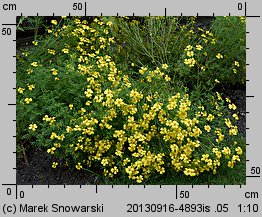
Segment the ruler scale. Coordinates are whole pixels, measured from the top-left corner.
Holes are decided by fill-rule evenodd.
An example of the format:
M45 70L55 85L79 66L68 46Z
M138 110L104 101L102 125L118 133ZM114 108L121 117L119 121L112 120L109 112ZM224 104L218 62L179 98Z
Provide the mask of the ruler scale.
M262 25L261 12L262 4L261 0L247 1L235 0L231 1L223 0L212 2L207 0L199 1L142 1L137 0L126 2L120 0L80 1L75 0L65 1L20 1L16 0L10 1L4 0L0 2L1 18L1 31L6 31L5 35L1 35L1 89L1 156L1 187L1 216L9 215L20 216L120 216L233 216L261 216L262 205L261 200L262 189L261 174L262 162L261 158L262 148L260 140L260 128L262 99L261 94L262 68L261 64L262 36ZM184 16L243 16L247 17L246 34L246 102L247 106L246 117L246 185L20 185L16 184L16 120L15 116L16 100L16 54L16 16L63 16L61 15L78 16Z

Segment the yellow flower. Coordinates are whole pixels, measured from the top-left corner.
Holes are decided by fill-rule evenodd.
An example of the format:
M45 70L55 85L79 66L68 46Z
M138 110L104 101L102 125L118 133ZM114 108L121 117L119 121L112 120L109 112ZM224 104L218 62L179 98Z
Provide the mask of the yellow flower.
M69 53L69 49L65 48L61 50L63 51L61 52L65 53Z
M27 74L32 74L33 72L33 70L31 69L26 70L27 72Z
M147 70L147 68L145 67L141 67L141 70L140 68L139 73L143 75Z
M118 169L115 165L113 169L112 167L110 171L112 172L110 173L117 174L118 173Z
M194 54L194 52L192 51L188 51L187 54L188 57L192 57Z
M143 177L144 176L140 175L136 178L137 183L142 183L143 179Z
M108 159L107 158L103 158L101 162L102 165L105 166L109 163Z
M30 130L35 131L37 129L37 125L35 124L30 124L29 127Z
M32 45L33 43L36 47L38 44L38 42L36 41L32 41Z
M232 135L237 135L238 131L238 127L236 126L232 126L229 130L229 135L234 136Z
M106 24L107 26L111 26L113 23L110 21L109 20Z
M32 98L25 98L25 100L23 100L27 103L25 104L30 104L28 103L32 102Z
M89 98L92 96L93 91L91 89L87 89L84 93L85 93L86 97Z
M225 100L226 98L226 102L231 103L231 100L230 99L226 97Z
M20 87L18 89L18 93L22 94L23 93L25 89Z
M82 163L77 162L79 163L75 166L77 170L81 170L83 168L81 164Z
M37 62L33 62L30 64L34 67L37 67L38 65L38 63Z
M51 69L53 75L58 75L58 70L54 68Z
M165 81L167 81L167 82L171 80L171 79L167 74L165 77Z
M129 158L125 158L123 161L123 166L124 166L128 163L130 162Z
M168 65L166 64L162 64L162 68L165 69L169 68L168 67Z
M230 119L226 118L224 119L225 121L225 123L229 129L230 128L232 127L232 123L231 123Z
M206 119L209 121L211 121L215 118L214 115L211 114L210 113Z
M61 16L62 19L66 18L68 16Z
M56 168L58 164L57 162L53 162L52 164L52 168Z
M55 55L55 53L56 51L52 49L48 49L48 53L54 55Z
M35 85L34 84L28 85L30 84L27 85L29 90L32 91L35 87Z
M222 100L221 94L218 92L216 92L216 93L218 100Z
M117 98L115 101L115 105L119 107L124 104L123 100L121 98Z
M200 45L196 45L196 49L198 50L202 50L204 48Z
M57 25L57 20L51 20L51 23L55 25Z
M185 49L185 51L189 51L193 49L194 48L190 45L188 45Z
M217 79L215 79L216 84L217 83L219 83L221 82Z
M240 162L240 159L238 155L233 155L232 157L232 161L235 161L233 162L238 161Z
M231 151L229 147L224 147L222 151L223 154L226 155L230 155L231 153Z
M237 74L237 71L234 67L233 72L233 73Z
M240 65L238 61L235 61L234 64L235 66L239 67Z
M228 105L229 109L236 110L236 108L237 108L235 104L231 103L233 104L230 104Z
M237 114L235 114L231 115L236 119L234 120L239 120L239 118Z
M222 59L223 58L223 54L222 56L219 52L216 56L217 59Z
M211 127L209 125L205 125L204 128L207 132L210 132L211 131Z
M73 104L70 104L69 107L70 110L74 109L73 108Z
M234 166L234 162L232 161L228 161L228 166L229 168L233 168Z
M234 150L236 151L238 155L242 155L243 152L241 148L242 147L238 147Z
M49 153L53 155L55 153L56 147L53 147L49 149L48 148L47 153Z
M193 58L189 58L191 59L186 59L184 60L184 64L189 65L187 66L192 67L196 64L196 60Z

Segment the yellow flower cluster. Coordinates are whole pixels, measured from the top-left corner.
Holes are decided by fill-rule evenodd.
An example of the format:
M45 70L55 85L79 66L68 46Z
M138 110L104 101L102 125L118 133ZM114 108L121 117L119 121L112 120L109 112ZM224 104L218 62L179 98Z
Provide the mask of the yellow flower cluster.
M167 64L163 64L153 70L146 66L140 67L138 82L141 86L134 84L133 78L119 69L111 56L104 54L112 45L116 46L114 38L110 36L112 22L95 18L93 25L88 25L87 20L74 19L75 27L63 27L53 30L52 34L59 34L64 37L78 38L75 48L67 47L59 51L63 54L77 60L75 67L79 76L84 76L86 83L78 97L85 100L80 106L71 100L67 101L66 108L71 117L65 125L61 125L58 117L51 117L44 115L43 122L50 125L52 146L46 150L52 155L66 152L65 156L74 159L74 167L79 170L97 165L101 166L104 176L111 178L118 176L120 172L125 172L130 179L140 183L144 182L153 174L164 174L167 168L171 168L177 172L181 172L188 176L196 176L206 171L216 172L222 161L226 159L229 167L233 167L240 159L242 149L226 143L227 135L233 141L238 132L230 118L222 119L218 103L213 105L218 109L214 112L207 110L202 106L195 108L192 104L189 95L175 92L169 93L168 97L149 88L151 84L166 85L171 78L164 71L169 68ZM199 63L193 58L204 48L200 45L193 46L189 45L185 48L185 64L192 67ZM55 56L56 50L48 48L47 53ZM212 33L204 32L202 38L212 37ZM52 74L57 75L59 70L50 67ZM220 119L223 126L215 126ZM32 62L32 67L38 67L37 62ZM33 99L26 98L25 102L30 103ZM52 168L56 167L58 163L54 161ZM20 88L18 93L23 93L24 89ZM235 109L234 105L230 104L229 108ZM32 130L37 128L32 124ZM52 21L55 26L58 22Z

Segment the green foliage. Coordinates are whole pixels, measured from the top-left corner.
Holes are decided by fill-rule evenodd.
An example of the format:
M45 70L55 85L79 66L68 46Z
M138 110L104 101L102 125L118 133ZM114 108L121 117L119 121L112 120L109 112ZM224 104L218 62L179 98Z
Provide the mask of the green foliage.
M185 176L200 177L207 173L209 178L222 171L235 170L243 159L244 141L236 126L238 118L237 114L231 114L237 107L228 99L224 100L219 93L210 91L215 84L198 71L202 68L206 75L223 65L226 58L218 58L216 52L212 58L208 58L209 48L215 40L212 34L205 31L205 36L199 36L193 32L194 18L181 19L168 17L166 21L163 17L139 19L141 23L137 21L127 21L123 18L104 17L100 19L96 18L90 24L85 20L63 18L60 22L52 21L54 25L47 31L49 35L38 39L34 46L24 50L18 58L17 69L17 142L30 144L31 148L40 147L53 157L53 168L65 166L94 173L104 177L105 182L134 183L164 183L170 176L177 175L183 180ZM199 91L188 91L191 83L195 88ZM208 88L203 88L203 82L210 83ZM210 90L203 95L200 90ZM135 36L131 40L131 33ZM184 21L185 25L179 23Z
M212 22L211 26L211 30L216 38L216 45L214 48L214 52L219 52L225 55L225 61L223 64L223 68L218 68L218 73L222 75L220 81L226 84L241 85L245 84L246 78L246 17L239 17L233 16L235 17L218 17ZM235 60L241 64L239 66L235 65Z
M218 84L221 86L241 84L245 83L245 20L241 17L216 17L209 30L195 27L195 17L187 17L183 18L171 17L149 17L131 20L127 17L121 19L117 18L113 19L116 36L118 40L119 51L121 55L116 56L118 62L134 63L138 67L145 66L156 67L166 63L169 67L169 74L174 80L173 85L183 87L189 87L190 89L199 93L211 90Z
M34 30L34 39L36 39L38 35L39 28L43 25L43 21L44 21L43 17L39 16L34 17L26 16L21 16L18 21L17 26L16 25L17 30L24 31L22 32L29 30Z

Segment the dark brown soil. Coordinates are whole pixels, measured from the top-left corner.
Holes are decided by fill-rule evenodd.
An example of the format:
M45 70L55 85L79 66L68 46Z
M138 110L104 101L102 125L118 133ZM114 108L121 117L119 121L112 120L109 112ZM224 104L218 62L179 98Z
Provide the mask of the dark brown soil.
M237 106L237 110L239 118L238 124L238 128L241 134L245 137L246 135L246 91L242 89L238 89L240 90L226 90L228 91L224 92L223 97L227 97Z
M66 168L58 168L54 169L51 167L52 163L52 159L47 155L45 151L39 149L30 151L27 156L29 162L29 166L25 163L23 159L17 159L17 165L16 180L17 184L24 185L54 185L58 184L75 185L100 184L100 180L95 176L91 174L86 173L82 171L71 171Z

